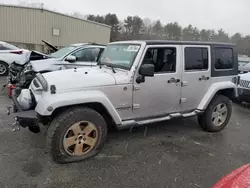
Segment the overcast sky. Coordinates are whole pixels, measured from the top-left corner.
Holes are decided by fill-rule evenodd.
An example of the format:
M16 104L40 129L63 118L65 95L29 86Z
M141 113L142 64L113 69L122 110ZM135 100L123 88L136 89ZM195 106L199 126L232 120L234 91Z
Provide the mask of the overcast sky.
M250 25L249 21L250 9L250 0L0 0L0 3L13 4L17 4L21 2L19 1L32 3L37 2L44 3L44 6L60 12L79 12L83 14L97 14L116 13L120 19L123 19L129 15L137 15L143 18L147 17L153 20L159 19L164 23L177 21L183 26L187 26L189 23L201 29L203 28L208 29L218 29L222 28L230 34L240 32L245 35L250 35Z

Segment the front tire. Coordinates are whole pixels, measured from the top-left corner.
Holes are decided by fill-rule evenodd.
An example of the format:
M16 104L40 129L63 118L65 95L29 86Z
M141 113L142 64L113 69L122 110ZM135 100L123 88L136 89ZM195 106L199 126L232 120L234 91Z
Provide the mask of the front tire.
M218 95L214 97L214 98L208 106L204 113L202 115L198 116L198 121L200 125L205 131L212 132L218 132L224 129L227 125L230 119L232 112L232 101L228 98L226 96L220 95Z
M79 161L84 160L91 157L95 155L100 151L104 144L106 140L107 134L107 126L105 121L101 115L93 109L81 107L73 107L60 114L54 118L47 131L47 138L46 136L47 147L53 158L57 163L66 163Z
M7 76L9 72L9 67L8 69L9 65L8 64L2 61L0 61L0 76Z

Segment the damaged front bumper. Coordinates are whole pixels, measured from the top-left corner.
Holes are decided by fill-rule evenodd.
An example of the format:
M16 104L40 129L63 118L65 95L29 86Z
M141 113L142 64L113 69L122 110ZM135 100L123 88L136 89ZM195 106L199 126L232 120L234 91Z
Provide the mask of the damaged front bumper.
M26 110L28 111L23 110L17 99L17 97L15 89L14 89L12 94L13 106L11 107L7 107L7 114L13 116L15 120L16 121L12 124L13 130L11 131L18 131L20 130L20 126L24 128L28 127L31 132L36 133L40 132L39 121L38 115L37 114L35 110ZM11 113L11 108L13 109L13 113Z

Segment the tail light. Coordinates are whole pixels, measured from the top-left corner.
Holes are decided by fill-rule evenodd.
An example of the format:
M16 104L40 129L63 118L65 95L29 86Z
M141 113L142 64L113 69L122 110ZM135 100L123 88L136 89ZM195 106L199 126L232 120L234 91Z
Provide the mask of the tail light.
M22 50L17 50L19 51L11 51L10 53L16 54L20 55L24 53L23 52Z

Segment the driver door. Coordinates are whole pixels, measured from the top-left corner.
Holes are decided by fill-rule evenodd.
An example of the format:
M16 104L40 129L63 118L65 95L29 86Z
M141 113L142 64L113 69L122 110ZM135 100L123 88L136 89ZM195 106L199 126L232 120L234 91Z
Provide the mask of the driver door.
M137 84L136 79L139 75L138 72L134 79L133 104L133 111L137 118L152 118L158 116L164 116L172 112L175 112L179 107L180 94L181 84L180 76L181 70L181 47L177 45L171 45L157 46L153 45L155 46L150 46L146 49L144 57L142 61L147 59L152 58L155 66L155 72L153 77L145 77L145 82Z

